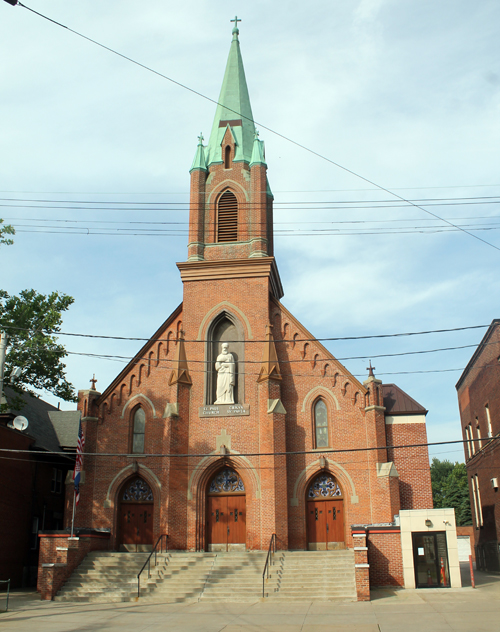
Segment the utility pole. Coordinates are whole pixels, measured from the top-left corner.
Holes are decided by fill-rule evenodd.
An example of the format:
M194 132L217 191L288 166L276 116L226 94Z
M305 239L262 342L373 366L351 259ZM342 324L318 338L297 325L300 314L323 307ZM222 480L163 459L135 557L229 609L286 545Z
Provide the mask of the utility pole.
M0 394L0 407L2 403L4 395L4 370L6 354L7 340L7 336L6 332L2 330L0 333Z

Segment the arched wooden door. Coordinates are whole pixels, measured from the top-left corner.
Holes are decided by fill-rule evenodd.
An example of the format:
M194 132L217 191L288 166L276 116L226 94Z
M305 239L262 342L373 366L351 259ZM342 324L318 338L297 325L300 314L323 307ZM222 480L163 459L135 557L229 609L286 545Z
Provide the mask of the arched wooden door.
M119 536L119 549L123 551L135 552L152 550L153 540L153 527L154 507L152 490L142 478L138 477L126 481L119 494L120 503L118 532Z
M342 492L337 480L330 473L320 473L311 483L308 489L306 502L307 524L308 550L318 550L341 549L345 548L344 512Z
M236 471L230 468L225 468L214 476L208 488L207 507L207 551L223 551L246 550L246 501L244 484Z

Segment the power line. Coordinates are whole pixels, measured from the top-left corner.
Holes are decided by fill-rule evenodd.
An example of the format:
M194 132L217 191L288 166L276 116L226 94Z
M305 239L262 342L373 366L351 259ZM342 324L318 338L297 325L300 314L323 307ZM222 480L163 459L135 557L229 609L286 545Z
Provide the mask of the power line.
M223 106L228 110L233 112L239 116L248 120L273 134L315 156L326 161L340 169L389 194L405 202L442 221L444 221L458 230L494 249L500 251L500 248L480 237L463 228L461 228L451 222L440 217L436 214L423 207L408 200L402 196L346 167L337 162L282 134L226 106ZM30 8L18 1L16 4L46 20L130 62L160 77L165 79L178 86L216 105L222 105L218 101L207 96L202 93L151 68L75 30L54 20L43 14Z
M275 343L339 341L351 341L373 339L380 339L398 337L406 337L442 333L448 333L462 331L488 328L490 324L479 325L440 329L432 330L424 330L413 332L404 332L355 336L315 338L296 338L296 340L283 338L274 340ZM152 338L104 335L54 331L50 335L78 337L129 341L152 342L176 342L171 338ZM12 325L2 324L3 328L15 331L31 332L31 329L14 326ZM188 343L207 343L208 339L185 339L184 342ZM245 344L252 343L263 343L267 340L244 340ZM227 340L228 343L241 342L236 340Z
M322 450L279 451L267 452L253 452L221 455L220 453L156 453L140 454L141 457L147 456L149 458L203 458L207 457L220 458L235 456L240 457L287 456L317 454L330 454L368 452L386 449L393 450L427 447L433 446L459 444L465 444L469 440L463 439L458 440L451 440L436 442L430 442L401 445L391 445L370 447L342 448L337 449L329 448ZM83 456L102 457L122 457L137 458L138 454L106 452L85 452ZM32 450L6 448L0 448L0 453L28 454L32 454ZM44 454L50 454L61 455L61 452L51 451L46 450ZM72 456L76 456L76 452L67 451L63 453ZM492 437L489 442L495 441L500 437ZM473 439L470 441L477 441L477 439Z

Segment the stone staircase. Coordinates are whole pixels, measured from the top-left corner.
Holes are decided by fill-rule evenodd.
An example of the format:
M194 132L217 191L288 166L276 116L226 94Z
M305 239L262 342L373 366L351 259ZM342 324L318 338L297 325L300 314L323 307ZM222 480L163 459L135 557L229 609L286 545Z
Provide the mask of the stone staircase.
M141 576L141 601L180 602L255 602L262 598L262 575L267 554L263 552L196 553L172 551L158 556L158 565L151 568L151 577L147 578L147 570ZM308 552L304 551L291 552L276 552L274 563L270 568L270 576L265 585L265 598L271 601L356 600L354 558L353 551ZM129 553L93 552L86 557L56 597L56 601L91 602L118 602L137 600L137 574L148 557L148 553Z
M137 575L150 553L126 553L104 552L91 552L86 556L54 599L56 601L87 602L118 602L133 601L137 596Z
M276 591L268 596L271 601L331 601L335 600L350 601L357 601L355 578L354 552L350 550L339 550L337 551L286 551L281 554L279 561L275 559L275 563L273 569L277 569L278 577Z
M267 554L267 552L240 552L218 553L215 563L206 583L204 590L200 596L200 601L205 602L254 602L262 598L262 575ZM278 574L273 572L265 587L266 595L275 592Z

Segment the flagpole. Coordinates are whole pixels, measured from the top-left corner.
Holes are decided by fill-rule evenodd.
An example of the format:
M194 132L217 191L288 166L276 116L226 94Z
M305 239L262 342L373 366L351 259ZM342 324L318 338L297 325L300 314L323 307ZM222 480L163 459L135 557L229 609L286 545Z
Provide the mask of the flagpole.
M75 537L74 536L74 523L76 504L76 492L74 489L73 500L72 518L71 527L71 538Z

